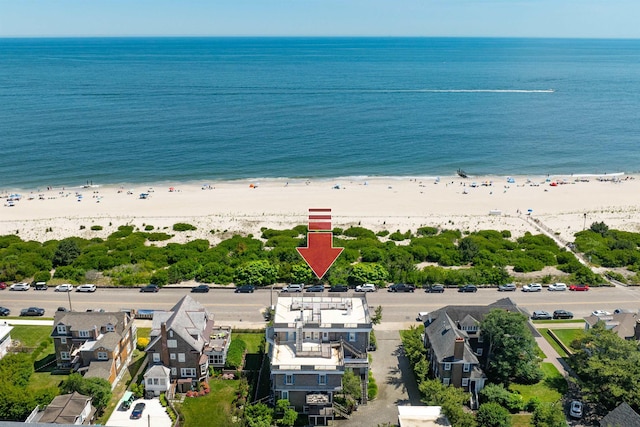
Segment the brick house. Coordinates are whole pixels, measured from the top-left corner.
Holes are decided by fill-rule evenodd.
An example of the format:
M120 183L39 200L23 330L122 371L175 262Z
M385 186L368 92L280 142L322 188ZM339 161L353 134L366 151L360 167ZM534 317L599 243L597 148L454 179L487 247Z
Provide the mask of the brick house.
M178 392L185 392L191 389L195 382L202 381L208 379L208 366L223 367L226 361L226 357L231 338L231 327L215 325L213 315L200 304L187 294L173 307L167 311L157 311L153 312L152 329L150 335L150 342L146 349L150 366L160 364L169 368L171 381L176 383Z
M104 378L114 385L124 372L131 359L137 340L137 332L131 314L124 312L56 312L51 336L54 342L57 367L64 370L73 370L81 373L85 376Z
M484 386L486 378L482 368L486 362L488 354L488 343L484 342L481 335L479 325L486 315L493 309L502 309L510 311L519 311L516 305L508 297L486 306L447 306L430 313L424 317L425 332L424 337L424 344L428 351L428 359L432 374L446 385L450 384L470 392L472 396L472 407L477 403L477 394Z
M308 415L311 423L318 425L326 425L336 414L344 410L333 401L334 393L342 390L342 376L348 368L361 379L362 403L366 403L369 367L368 352L372 322L365 294L356 296L325 297L309 296L279 296L275 308L273 325L266 330L271 370L271 386L274 399L287 399L297 411Z

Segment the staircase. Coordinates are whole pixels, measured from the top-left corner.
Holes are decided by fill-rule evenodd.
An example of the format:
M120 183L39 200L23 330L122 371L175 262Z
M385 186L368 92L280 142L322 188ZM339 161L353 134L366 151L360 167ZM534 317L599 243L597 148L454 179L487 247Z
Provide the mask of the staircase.
M347 409L343 406L339 404L334 401L333 404L333 409L335 414L346 419L350 419L350 415Z
M366 354L359 351L353 346L341 338L340 342L341 342L342 346L350 353L354 355L356 359L367 359L367 358Z
M366 378L365 376L365 378L361 378L361 404L366 405L368 401L368 382Z

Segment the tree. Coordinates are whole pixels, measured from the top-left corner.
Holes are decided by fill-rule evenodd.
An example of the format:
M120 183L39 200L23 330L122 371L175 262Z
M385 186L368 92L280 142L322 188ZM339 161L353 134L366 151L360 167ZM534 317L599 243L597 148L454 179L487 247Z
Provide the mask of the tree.
M360 377L356 375L351 369L347 369L343 375L342 380L343 392L348 395L357 400L361 400L361 382Z
M256 403L258 404L248 405L245 410L244 416L248 426L251 427L271 427L273 418L273 410L265 404L261 403Z
M472 237L465 237L459 242L458 246L458 250L461 258L465 263L471 263L478 254L480 250L479 246Z
M313 277L313 272L307 264L292 264L291 267L291 283L310 283Z
M92 403L99 412L105 408L109 402L112 394L111 389L111 385L107 380L100 378L86 378L77 373L72 373L60 386L61 390L64 394L75 392L92 397L93 399Z
M533 412L532 422L534 427L566 427L567 425L566 418L562 407L560 403L557 402L552 404L541 404L537 405Z
M374 283L378 284L383 282L388 278L388 273L382 265L375 263L360 263L355 265L354 265L348 279L349 283L356 285L367 283Z
M495 382L507 384L512 381L528 384L536 383L544 376L539 366L540 361L537 355L535 341L527 325L527 318L519 312L510 312L499 309L493 309L480 324L482 338L490 343L489 352L487 359L487 374Z
M57 247L53 257L53 266L66 266L72 264L75 259L79 256L81 252L78 244L75 238L68 238L60 241Z
M380 305L376 307L374 311L374 315L371 318L372 323L375 325L380 324L380 323L382 319L382 313L383 309Z
M480 406L477 413L477 421L480 426L485 427L511 427L511 416L508 410L499 405L500 404L489 402L491 403L485 403Z
M599 234L604 237L607 233L609 231L609 227L603 222L595 222L591 224L590 229L592 231Z
M290 403L288 399L281 399L276 402L276 406L275 413L280 416L276 421L276 424L290 427L294 425L298 417L298 413L294 409L290 408Z
M511 413L515 413L523 409L523 405L522 396L517 393L513 393L504 388L503 384L487 384L479 393L480 398L483 403L487 403L491 402L496 403L508 409Z
M236 270L236 274L235 281L237 285L250 284L261 286L271 285L275 282L277 275L277 268L268 261L264 260L257 260L255 261L250 261L245 264Z

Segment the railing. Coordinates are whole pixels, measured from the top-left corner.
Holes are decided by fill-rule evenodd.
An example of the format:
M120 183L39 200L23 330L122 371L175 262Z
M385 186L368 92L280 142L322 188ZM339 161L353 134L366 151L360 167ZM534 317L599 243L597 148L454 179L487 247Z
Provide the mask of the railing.
M346 419L350 419L350 414L346 407L343 406L339 404L334 401L332 405L335 413L336 414Z
M351 353L358 359L367 359L366 353L363 353L350 344L341 337L340 341L341 345L345 348Z

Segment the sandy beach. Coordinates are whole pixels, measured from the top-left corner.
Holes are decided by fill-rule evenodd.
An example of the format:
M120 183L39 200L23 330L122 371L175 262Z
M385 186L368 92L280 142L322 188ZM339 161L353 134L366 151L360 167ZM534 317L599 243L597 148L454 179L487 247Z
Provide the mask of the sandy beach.
M154 229L177 235L170 241L177 242L203 238L215 243L235 233L259 235L261 227L283 229L307 223L308 208L331 208L333 227L347 228L356 224L374 230L405 231L430 226L473 231L483 229L510 230L516 237L528 231L535 233L540 232L531 224L534 220L548 227L565 241L572 241L574 233L596 221L603 221L612 228L640 232L640 209L636 198L640 191L640 178L627 175L603 175L599 176L536 176L467 178L454 177L428 178L355 178L303 180L263 179L259 181L243 180L229 182L195 183L166 183L150 185L97 185L73 188L49 188L20 191L7 189L0 191L0 235L16 234L24 240L44 241L74 236L87 238L105 237L122 225L133 225L142 230L150 224ZM170 228L177 222L187 222L197 227L196 231L174 233ZM19 193L20 201L9 202L9 195ZM90 230L93 225L103 226L102 230Z

